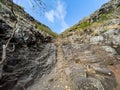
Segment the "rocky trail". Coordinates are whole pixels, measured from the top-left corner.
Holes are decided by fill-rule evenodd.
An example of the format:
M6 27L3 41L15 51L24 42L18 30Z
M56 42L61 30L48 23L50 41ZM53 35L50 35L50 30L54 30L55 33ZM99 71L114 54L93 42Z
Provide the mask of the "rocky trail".
M49 74L46 74L44 75L31 86L26 90L118 90L116 89L115 89L117 84L116 80L113 73L106 67L103 60L93 52L95 50L90 49L90 46L86 45L81 45L73 43L75 44L73 45L63 45L65 44L61 41L63 40L56 40L58 41L57 44L57 62L54 67Z
M37 81L34 85L28 88L28 90L72 90L70 89L71 85L71 84L69 80L69 77L66 75L65 70L68 66L68 64L65 60L62 50L60 42L59 41L59 46L57 48L57 63L56 63L54 68L53 68L49 74L45 75L43 75L41 79Z

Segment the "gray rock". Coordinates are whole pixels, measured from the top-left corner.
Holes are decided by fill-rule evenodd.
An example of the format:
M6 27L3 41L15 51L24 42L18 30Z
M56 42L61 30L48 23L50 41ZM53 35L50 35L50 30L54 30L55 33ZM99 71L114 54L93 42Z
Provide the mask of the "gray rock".
M104 39L103 36L95 36L90 38L90 43L94 44L98 44L102 42L103 42Z
M106 75L110 75L111 77L112 73L109 69L102 67L95 66L91 66L96 72L97 73L105 74Z
M111 24L120 25L120 20L114 19L112 19L111 22Z
M112 54L116 54L115 48L114 50L112 47L108 46L102 46L103 49L107 52Z
M115 45L120 45L120 29L113 29L109 30L102 35L105 37L105 43L110 45L111 43Z

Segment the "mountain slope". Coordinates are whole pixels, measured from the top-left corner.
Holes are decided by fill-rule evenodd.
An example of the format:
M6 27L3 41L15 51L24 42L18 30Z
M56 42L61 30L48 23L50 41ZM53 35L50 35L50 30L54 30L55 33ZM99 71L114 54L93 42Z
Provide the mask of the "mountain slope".
M27 20L31 23L31 27L33 27L35 29L40 31L41 32L46 34L47 36L47 34L54 37L58 35L52 31L49 27L39 22L32 17L24 11L23 7L17 5L13 3L9 0L3 0L0 2L7 6L8 9L9 7L9 9L5 11L8 11L13 8L14 14L15 12L16 17L20 18L21 20L24 19L22 20ZM11 18L14 19L15 18L12 12L13 11L9 12ZM3 9L1 5L1 11ZM6 18L8 17L4 15L3 17L7 17ZM2 12L1 13L2 15Z
M108 22L109 21L113 19L120 19L120 12L119 14L120 8L120 1L118 0L111 0L111 1L101 6L101 8L96 11L88 17L86 17L80 21L76 24L66 30L64 30L66 31L62 33L63 36L67 33L77 30L75 31L84 31L86 29L91 28L95 29L93 28L101 26Z
M117 82L117 86L115 90L119 90L120 88L120 78L119 74L120 70L118 69L120 66L120 11L120 0L110 0L109 2L101 6L101 8L96 11L88 17L87 17L83 19L79 22L66 30L61 34L61 37L64 38L63 41L63 47L65 44L65 48L63 49L67 49L68 46L68 49L65 53L71 49L69 48L74 48L79 50L79 48L81 48L80 51L81 50L88 47L88 45L90 49L93 53L93 54L98 56L104 62L100 65L104 65L106 66L112 71L115 76ZM68 53L68 56L65 54L67 58L74 57L75 55L75 61L76 59L78 63L80 63L85 60L83 59L85 58L83 53L85 52L84 50L80 53L76 55L76 54L74 55L78 51L73 51L72 49L73 55L72 55L71 53L71 57ZM90 67L94 66L94 64L91 64ZM90 58L87 58L87 59L89 62ZM88 53L84 54L87 55L87 54ZM108 90L110 89L105 89ZM109 85L108 87L110 87Z

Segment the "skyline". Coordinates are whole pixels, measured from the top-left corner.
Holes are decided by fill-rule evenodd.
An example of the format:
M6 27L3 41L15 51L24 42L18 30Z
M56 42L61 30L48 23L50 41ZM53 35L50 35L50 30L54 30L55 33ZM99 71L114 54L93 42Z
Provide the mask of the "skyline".
M23 7L26 12L28 13L34 18L40 22L46 25L51 28L51 30L59 34L62 32L66 29L72 26L77 23L82 19L85 17L87 17L91 14L98 9L105 3L109 1L110 0L94 0L90 1L86 0L79 1L81 0L72 1L74 0L54 0L48 1L50 0L44 0L45 5L45 9L44 10L42 6L40 9L40 7L36 5L35 4L33 0L29 1L31 0L14 0L15 3ZM34 7L33 9L33 4L35 5Z

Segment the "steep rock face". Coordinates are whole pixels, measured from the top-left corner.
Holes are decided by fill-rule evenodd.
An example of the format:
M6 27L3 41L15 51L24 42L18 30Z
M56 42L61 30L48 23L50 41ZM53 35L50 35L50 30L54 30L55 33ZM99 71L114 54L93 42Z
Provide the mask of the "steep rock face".
M56 47L54 46L55 45L50 43L45 45L41 45L38 47L33 47L29 48L25 47L18 47L21 49L16 48L14 52L9 52L8 50L6 61L3 68L3 72L2 77L0 83L1 87L0 88L2 90L24 90L22 89L26 88L32 84L43 75L46 74L48 74L54 66L56 62Z
M38 38L42 41L40 42L43 42L49 38L49 39L53 37L53 36L45 32L43 31L45 30L40 29L42 30L38 30L38 28L36 28L36 24L42 25L40 24L42 23L39 23L36 21L34 19L24 12L22 8L16 6L15 4L15 7L13 3L13 7L15 8L18 8L18 10L15 9L14 12L14 14L9 8L12 3L10 2L6 2L6 5L4 5L1 3L0 2L0 7L1 11L0 14L1 14L0 16L1 30L6 30L7 34L8 37L6 38L9 38L13 31L11 30L16 29L15 33L14 38L16 38L18 43L28 43L28 44L30 43L29 40L32 39L31 41L35 42L36 40L35 36L36 38L37 36L41 38ZM47 26L44 25L42 26L47 28ZM17 22L15 26L15 24L16 20ZM8 5L8 7L5 6Z
M53 36L50 34L41 29L42 30L38 30L38 28L36 28L36 25L41 25L46 28L48 28L48 27L39 23L30 16L24 12L22 8L14 4L13 5L14 11L13 13L10 8L10 7L12 4L13 3L9 1L4 0L6 1L0 2L0 61L3 59L1 58L3 53L2 50L2 45L5 45L8 41L12 35L14 30L15 30L15 33L10 42L6 51L8 53L7 54L6 58L2 64L0 64L0 90L23 90L32 84L43 75L46 74L48 74L54 66L56 62L56 46L52 43L51 42L54 36Z

